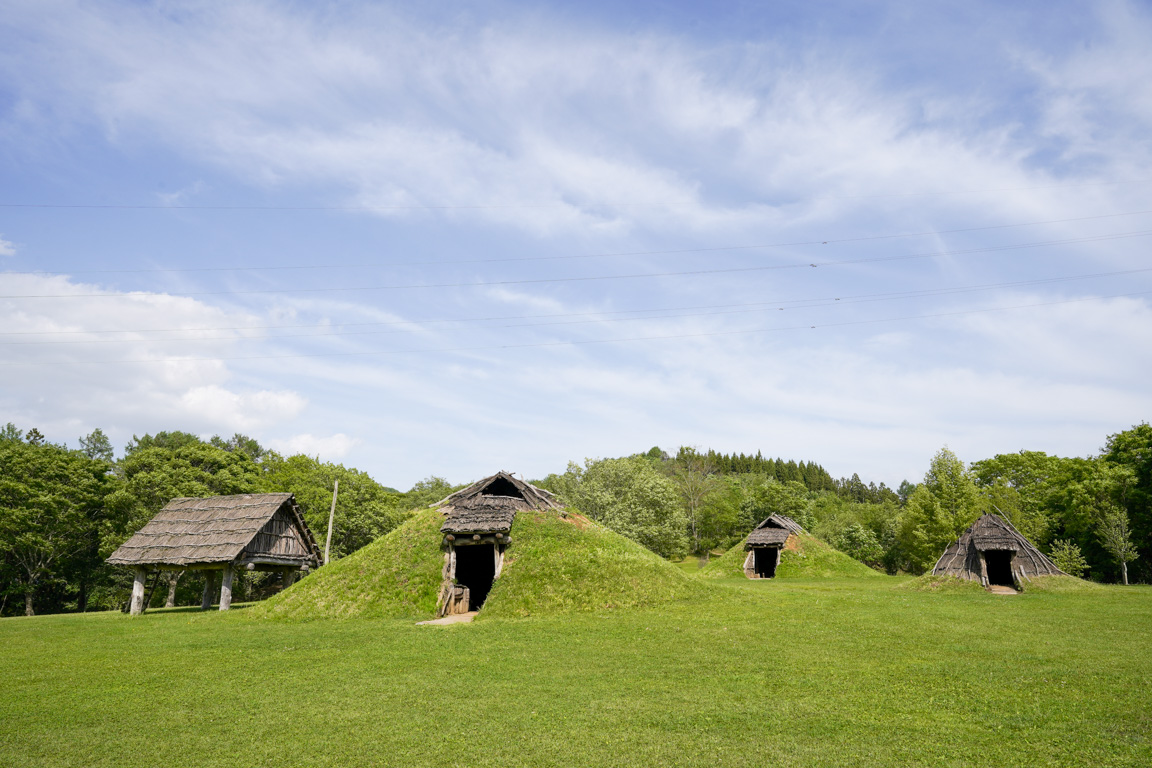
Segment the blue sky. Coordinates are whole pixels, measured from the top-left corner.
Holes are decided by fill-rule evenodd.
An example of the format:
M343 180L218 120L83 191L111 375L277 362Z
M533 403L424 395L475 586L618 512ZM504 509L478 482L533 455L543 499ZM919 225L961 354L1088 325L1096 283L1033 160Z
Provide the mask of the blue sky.
M721 9L665 2L549 5L447 3L427 12L390 4L2 2L0 32L0 418L68 443L99 426L120 446L134 434L176 428L204 435L242 431L281 451L301 451L358 467L401 489L432 473L460 483L502 468L536 478L579 459L686 445L818 461L832 473L892 483L921 477L933 452L946 443L967 461L1026 448L1071 456L1095 453L1107 435L1149 418L1152 302L1152 9L1129 3L733 3Z

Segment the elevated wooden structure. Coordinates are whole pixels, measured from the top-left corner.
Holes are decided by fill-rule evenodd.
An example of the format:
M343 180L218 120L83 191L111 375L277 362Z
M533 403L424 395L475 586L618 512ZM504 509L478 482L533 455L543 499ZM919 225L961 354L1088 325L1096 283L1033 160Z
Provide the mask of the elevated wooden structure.
M110 564L134 567L135 575L130 611L135 616L144 610L144 587L149 570L208 570L202 601L203 610L211 607L217 572L221 573L219 610L229 610L235 569L283 572L285 588L293 582L297 573L319 566L321 554L292 493L268 493L202 498L178 498L171 501L151 520L108 558Z

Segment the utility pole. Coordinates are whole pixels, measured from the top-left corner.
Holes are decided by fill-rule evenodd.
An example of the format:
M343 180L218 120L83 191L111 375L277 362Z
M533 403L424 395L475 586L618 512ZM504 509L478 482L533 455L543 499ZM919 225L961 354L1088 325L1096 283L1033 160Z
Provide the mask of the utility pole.
M324 554L324 564L327 565L329 561L330 546L331 542L333 525L338 491L338 478L334 482L334 487L327 532L325 549Z

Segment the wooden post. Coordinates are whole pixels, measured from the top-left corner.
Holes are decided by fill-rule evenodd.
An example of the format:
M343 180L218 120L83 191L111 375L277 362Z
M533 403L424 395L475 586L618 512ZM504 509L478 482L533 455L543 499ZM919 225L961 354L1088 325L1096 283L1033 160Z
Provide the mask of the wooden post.
M292 586L296 577L296 569L286 569L283 573L283 583L282 590L285 590Z
M324 564L327 565L329 561L330 546L337 498L338 490L338 478L334 482L334 487L326 538L326 542L324 554Z
M225 566L223 573L220 595L219 610L224 611L229 610L232 597L232 583L234 574L234 570L231 563Z
M211 608L215 591L215 570L207 570L205 573L205 584L202 596L202 610L206 611Z
M134 579L130 607L130 615L136 616L142 613L143 607L147 570L142 567L136 567L134 574Z

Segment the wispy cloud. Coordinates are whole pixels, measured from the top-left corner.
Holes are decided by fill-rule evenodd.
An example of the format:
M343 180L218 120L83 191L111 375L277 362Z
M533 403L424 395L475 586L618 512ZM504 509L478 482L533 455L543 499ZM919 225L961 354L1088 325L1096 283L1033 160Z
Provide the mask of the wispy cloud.
M362 441L342 433L338 433L327 436L319 436L305 433L295 435L282 439L272 439L269 444L275 450L287 455L302 454L310 456L318 456L327 461L338 460L348 455L351 450Z
M539 236L576 230L614 234L642 231L705 233L755 231L787 221L826 220L863 207L875 208L886 195L950 191L959 177L969 189L1001 189L1050 183L1073 171L1096 173L1149 168L1147 153L1107 127L1115 111L1129 111L1147 123L1148 79L1138 76L1148 65L1134 47L1148 21L1129 7L1107 29L1125 55L1114 63L1110 53L1076 54L1054 61L1049 53L1019 54L1020 77L1032 72L1047 104L1039 125L1000 116L1016 92L986 91L977 109L970 93L924 95L922 87L892 88L879 64L831 44L804 51L767 43L726 50L703 47L673 35L622 35L605 29L513 24L431 31L416 20L378 7L322 21L308 13L267 4L237 4L170 15L132 8L51 3L24 6L16 16L36 33L6 69L30 74L24 98L34 101L54 92L72 106L68 113L98 119L114 140L164 142L190 157L216 162L254 184L295 187L318 184L342 190L347 202L382 207L388 216L416 216L407 206L458 206L452 217L501 223ZM1042 167L1030 161L1039 136L1058 133L1066 143L1066 167ZM1073 146L1098 156L1098 165L1084 169L1071 155Z

